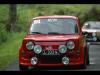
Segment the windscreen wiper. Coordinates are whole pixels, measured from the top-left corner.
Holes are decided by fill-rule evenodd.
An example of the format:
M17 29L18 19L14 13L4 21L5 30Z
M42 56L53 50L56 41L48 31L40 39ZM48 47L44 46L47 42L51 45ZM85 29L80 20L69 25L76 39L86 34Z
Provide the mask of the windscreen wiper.
M59 34L61 33L55 32L50 32L47 34Z
M42 34L44 33L38 32L30 32L30 34Z

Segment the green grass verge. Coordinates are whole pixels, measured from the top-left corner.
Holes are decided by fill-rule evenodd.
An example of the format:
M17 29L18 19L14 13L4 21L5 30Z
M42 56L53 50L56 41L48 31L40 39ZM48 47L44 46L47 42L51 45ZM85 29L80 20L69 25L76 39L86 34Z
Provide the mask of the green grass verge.
M11 36L7 39L10 39L6 42L0 45L0 70L4 70L5 68L9 66L9 64L11 64L14 60L18 59L18 54L19 48L21 44L23 38L25 34L26 33L23 32L19 33L12 33L7 35Z

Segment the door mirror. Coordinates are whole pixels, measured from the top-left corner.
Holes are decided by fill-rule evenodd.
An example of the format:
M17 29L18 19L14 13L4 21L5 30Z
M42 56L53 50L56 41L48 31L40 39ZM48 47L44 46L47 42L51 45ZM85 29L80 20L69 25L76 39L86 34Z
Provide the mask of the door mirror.
M86 37L88 34L88 32L82 32L82 34Z

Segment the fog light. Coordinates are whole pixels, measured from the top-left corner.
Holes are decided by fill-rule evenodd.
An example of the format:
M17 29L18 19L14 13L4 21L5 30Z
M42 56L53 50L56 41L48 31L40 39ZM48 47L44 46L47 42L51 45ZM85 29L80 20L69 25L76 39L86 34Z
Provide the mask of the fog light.
M62 59L62 63L65 65L69 64L69 58L67 57L63 57Z
M37 63L37 58L36 57L32 57L31 59L31 63L32 65L36 65Z

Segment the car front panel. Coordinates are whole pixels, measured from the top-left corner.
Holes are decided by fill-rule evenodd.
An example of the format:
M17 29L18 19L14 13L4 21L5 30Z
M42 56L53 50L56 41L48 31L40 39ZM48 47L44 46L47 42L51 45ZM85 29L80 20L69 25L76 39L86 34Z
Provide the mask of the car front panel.
M30 52L29 50L28 52L30 53L25 53L28 54L26 57L21 56L20 59L20 64L26 65L29 66L29 65L32 66L31 61L30 61L32 57L37 57L38 61L38 63L34 66L64 66L64 64L62 62L62 58L65 56L69 58L69 60L70 60L68 65L79 65L85 63L83 62L84 60L83 54L84 52L83 50L84 48L78 45L80 44L78 43L75 44L76 47L72 50L68 50L68 48L66 53L60 53L58 50L58 48L59 46L64 44L65 46L66 44L66 42L62 41L54 42L50 41L52 42L38 42L40 41L34 43L37 45L41 45L42 49L42 52L39 54L35 54L34 51ZM80 55L77 54L77 50L80 50Z

